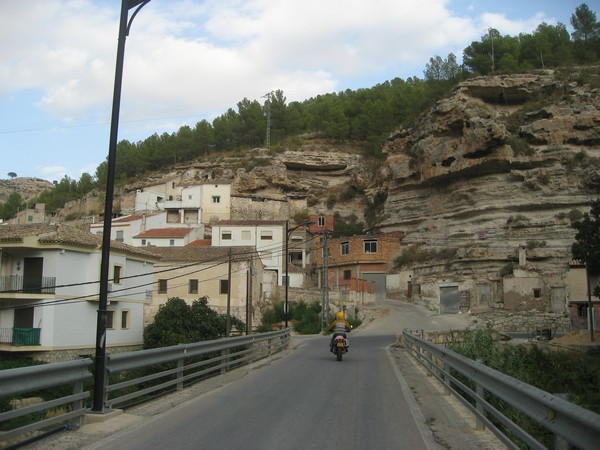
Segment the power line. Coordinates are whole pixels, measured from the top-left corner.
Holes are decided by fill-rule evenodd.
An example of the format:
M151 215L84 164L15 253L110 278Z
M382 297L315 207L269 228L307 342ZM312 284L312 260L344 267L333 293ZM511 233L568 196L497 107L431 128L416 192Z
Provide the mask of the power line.
M9 307L0 307L0 310L5 310L20 309L28 307L35 307L59 305L75 303L86 301L96 298L98 295L97 293L83 296L73 297L66 299L61 299L49 301L42 303L19 304L16 308L14 305ZM126 287L111 291L109 300L115 300L121 298L127 298L123 295L119 296L113 294L121 292L128 291L158 284L159 280L145 283L139 285ZM209 267L205 267L193 272L186 273L167 278L168 281L188 276L226 264L228 261L221 261ZM202 280L198 280L202 283L222 278L222 276L214 276L214 277ZM172 270L177 270L183 267L189 267L189 265L185 266L179 266L161 272L166 272ZM131 295L144 293L146 291L139 291L128 294ZM233 273L243 272L246 269L236 269ZM246 259L241 259L237 261L246 261ZM179 287L185 285L183 282Z

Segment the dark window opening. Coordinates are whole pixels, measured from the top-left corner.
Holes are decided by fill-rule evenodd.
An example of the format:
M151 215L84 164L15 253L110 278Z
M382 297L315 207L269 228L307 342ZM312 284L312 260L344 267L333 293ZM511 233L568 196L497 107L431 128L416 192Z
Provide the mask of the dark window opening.
M228 294L229 292L229 281L227 280L220 280L220 294Z
M165 279L160 279L158 282L158 293L167 293L167 280Z

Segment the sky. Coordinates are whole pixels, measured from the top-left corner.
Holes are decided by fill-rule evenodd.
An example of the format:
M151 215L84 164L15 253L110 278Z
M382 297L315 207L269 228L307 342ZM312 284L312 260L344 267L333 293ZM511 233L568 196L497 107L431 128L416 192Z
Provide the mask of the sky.
M571 33L570 18L582 0L152 0L136 14L126 41L118 139L139 142L154 134L175 133L183 124L192 127L202 119L210 122L244 99L256 100L263 104L267 93L281 89L288 102L304 100L322 94L369 87L396 78L422 77L429 58L454 53L461 63L463 49L475 41L479 41L491 26L505 36L533 32L540 23L563 23ZM0 0L0 180L9 178L8 173L54 181L67 176L77 181L84 172L93 175L108 154L121 0ZM600 17L600 0L584 2Z

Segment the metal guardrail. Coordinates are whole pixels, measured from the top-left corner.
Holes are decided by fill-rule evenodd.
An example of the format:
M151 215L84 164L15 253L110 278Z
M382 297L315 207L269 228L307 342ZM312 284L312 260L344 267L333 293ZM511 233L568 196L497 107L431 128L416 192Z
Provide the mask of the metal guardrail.
M207 377L223 373L230 369L268 356L287 347L290 339L289 329L285 330L203 342L111 355L107 357L106 368L107 372L104 405L108 409L118 405L125 405L133 400L175 389L180 390L186 385ZM153 366L159 370L150 370ZM111 384L111 380L118 380Z
M286 348L290 340L290 329L279 331L186 344L169 347L124 353L107 356L106 394L103 403L106 412L116 405L126 405L134 400L138 403L180 389L187 385L218 374L224 373L228 370L269 356ZM30 436L31 432L42 431L62 426L66 429L79 426L84 415L90 412L84 401L90 397L90 390L84 390L84 383L92 379L92 359L85 359L12 369L0 370L0 444ZM72 394L61 397L44 400L41 396L53 397L49 389L72 386ZM34 397L34 404L18 405L19 399Z
M79 426L82 417L87 410L84 403L85 399L89 397L89 391L84 391L84 382L92 378L90 370L93 362L90 358L65 362L33 366L22 368L9 369L0 371L0 399L8 399L32 392L38 393L44 390L64 386L72 386L72 394L58 398L44 401L40 396L39 402L7 411L0 412L0 443L31 432L41 430L57 424L64 424L68 427ZM18 419L27 424L6 430L8 421Z
M582 450L589 449L597 449L600 442L600 415L571 403L562 398L539 389L463 356L444 347L433 344L405 330L403 334L404 346L419 363L474 414L477 420L477 428L487 427L509 448L520 448L493 423L491 417L532 449L545 449L545 446L498 410L485 399L492 395L507 403L556 436L556 448L569 448L567 442ZM451 371L461 375L474 385L474 390L458 379Z

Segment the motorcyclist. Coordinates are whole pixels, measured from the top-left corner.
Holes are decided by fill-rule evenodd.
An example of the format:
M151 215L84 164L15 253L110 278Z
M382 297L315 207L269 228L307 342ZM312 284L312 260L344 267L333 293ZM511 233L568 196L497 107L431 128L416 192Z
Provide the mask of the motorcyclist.
M350 332L352 327L345 319L345 315L343 311L339 311L336 315L336 317L330 325L329 328L330 331L334 331L330 343L330 351L333 352L333 345L335 337L341 335L346 339L346 332Z

